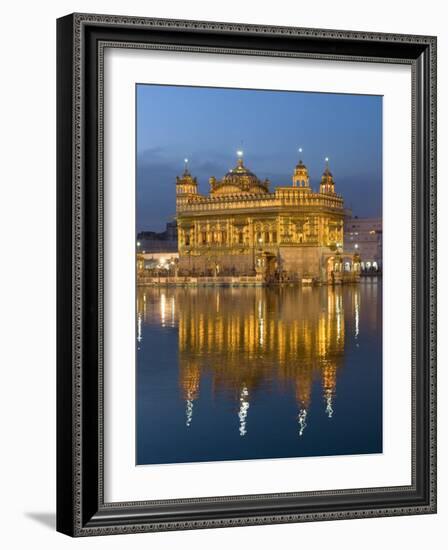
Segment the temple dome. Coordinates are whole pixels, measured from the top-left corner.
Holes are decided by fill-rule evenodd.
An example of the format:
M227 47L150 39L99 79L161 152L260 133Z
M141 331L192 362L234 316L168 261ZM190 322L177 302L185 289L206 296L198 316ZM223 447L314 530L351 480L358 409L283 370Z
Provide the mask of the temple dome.
M332 173L330 172L328 164L328 159L326 159L326 167L322 175L320 186L320 192L323 193L331 193L331 194L335 193L335 184Z
M304 164L302 160L299 160L298 164L296 166L296 170L302 170L308 172L306 165Z
M310 189L310 185L308 169L301 159L295 167L292 179L293 185L295 187L300 187L304 189Z
M253 193L269 193L269 182L267 179L262 181L252 172L244 166L243 159L239 158L235 167L227 172L221 180L217 180L214 178L209 179L212 187L211 192L214 194L230 194Z
M328 167L327 167L323 173L322 175L321 182L321 183L326 184L334 184L333 176Z
M185 163L185 168L183 173L181 177L177 176L176 179L176 195L181 196L190 195L197 195L198 188L197 183L197 178L192 176L192 175L188 169L188 161L186 158Z
M192 184L196 185L197 183L197 178L192 176L187 167L185 167L185 169L181 177L176 177L176 183L179 185Z

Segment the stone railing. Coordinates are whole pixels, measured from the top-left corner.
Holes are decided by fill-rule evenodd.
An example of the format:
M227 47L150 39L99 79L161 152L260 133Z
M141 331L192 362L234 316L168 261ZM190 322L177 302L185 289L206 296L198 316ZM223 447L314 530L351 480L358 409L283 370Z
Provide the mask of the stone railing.
M193 213L208 212L218 210L233 210L273 208L285 206L300 206L314 208L343 209L343 200L341 196L337 194L333 196L327 194L313 193L303 193L297 192L293 189L285 191L282 189L270 194L235 196L202 197L190 202L179 202L177 205L177 213Z
M253 276L211 276L193 277L187 276L169 277L152 277L142 276L137 278L137 285L140 286L227 286L258 285L263 284L263 278L259 275Z

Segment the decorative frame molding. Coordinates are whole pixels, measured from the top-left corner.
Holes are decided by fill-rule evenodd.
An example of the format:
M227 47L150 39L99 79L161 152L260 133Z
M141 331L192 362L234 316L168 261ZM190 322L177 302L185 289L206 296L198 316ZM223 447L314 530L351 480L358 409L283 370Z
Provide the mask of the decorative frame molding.
M72 536L84 536L182 529L188 529L432 513L436 512L436 37L361 32L85 14L73 14L58 20L58 107L58 164L57 168L58 190L58 450L57 530ZM331 491L117 503L104 503L103 476L103 107L103 57L105 47L157 49L179 51L409 64L412 68L412 252L412 333L412 482L411 486Z

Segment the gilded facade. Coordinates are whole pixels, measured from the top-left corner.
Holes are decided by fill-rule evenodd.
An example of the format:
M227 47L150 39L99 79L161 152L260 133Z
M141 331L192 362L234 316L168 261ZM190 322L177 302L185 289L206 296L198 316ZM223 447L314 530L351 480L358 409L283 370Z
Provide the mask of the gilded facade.
M313 191L307 168L301 159L294 168L291 184L277 187L271 192L269 179L261 180L245 166L241 151L236 166L220 179L213 177L209 180L210 190L207 195L199 194L197 180L190 172L186 163L184 174L176 179L176 212L178 228L179 275L197 277L254 276L266 282L284 281L337 283L356 280L359 267L358 257L343 255L343 244L344 204L342 196L336 192L334 179L327 163L322 176L318 192Z

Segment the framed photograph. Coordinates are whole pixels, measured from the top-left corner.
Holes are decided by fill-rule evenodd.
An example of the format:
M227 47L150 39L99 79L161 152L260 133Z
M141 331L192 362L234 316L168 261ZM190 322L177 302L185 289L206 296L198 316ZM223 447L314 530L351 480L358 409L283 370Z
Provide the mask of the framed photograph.
M81 536L431 513L436 511L436 37L83 14L73 14L57 20L58 120L58 453L57 530L72 536Z

